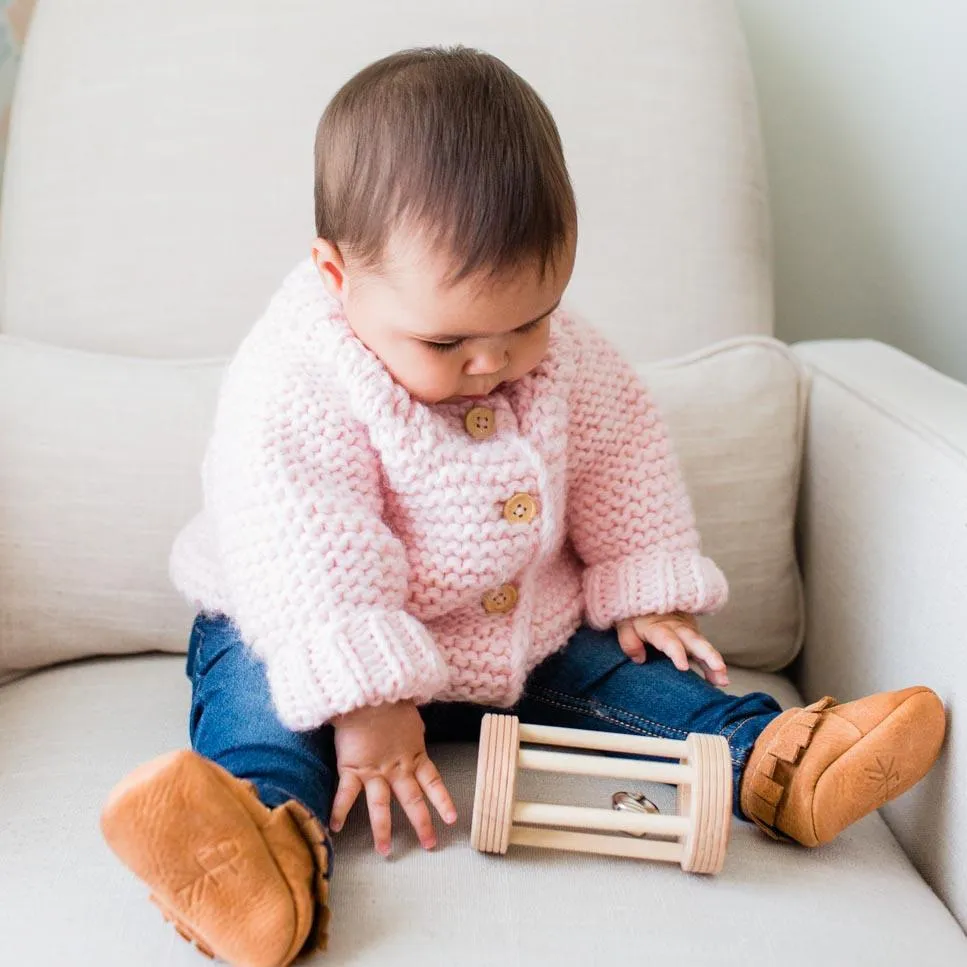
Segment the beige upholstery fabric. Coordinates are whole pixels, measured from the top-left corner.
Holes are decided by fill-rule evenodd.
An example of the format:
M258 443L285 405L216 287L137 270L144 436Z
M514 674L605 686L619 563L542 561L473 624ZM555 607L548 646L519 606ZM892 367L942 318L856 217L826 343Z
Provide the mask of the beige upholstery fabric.
M478 855L468 846L476 749L463 745L432 749L454 796L460 818L453 829L437 823L440 846L423 854L395 811L395 857L386 862L373 853L363 810L357 808L336 840L331 951L306 963L376 967L436 967L440 965L542 967L657 964L722 967L769 963L784 967L954 965L967 960L967 941L954 920L914 870L878 815L869 816L827 847L812 851L772 842L750 824L735 820L724 870L715 878L690 875L671 865L518 848L502 857ZM0 691L0 821L2 956L4 967L202 967L208 962L178 937L147 899L145 887L118 863L97 830L98 807L114 782L135 765L170 748L186 746L190 691L182 657L156 655L86 661L36 673ZM521 790L531 798L603 806L623 783L544 776L524 775ZM780 676L734 670L732 692L766 690L788 707L798 702L795 692ZM674 810L671 786L643 785L664 811Z
M967 387L882 344L856 341L801 344L796 350L813 371L802 509L802 531L808 607L808 641L803 653L802 684L810 700L829 691L846 696L922 683L935 689L949 708L948 735L940 762L923 782L883 811L888 822L920 869L960 919L967 925L967 723L964 712L967 690Z
M57 348L0 336L0 614L0 681L20 670L90 654L111 654L152 649L185 650L185 623L192 615L170 586L166 565L173 536L200 504L200 462L210 426L221 365L131 359Z
M199 471L222 369L221 361L178 362L127 358L46 346L0 336L0 612L0 680L19 671L85 655L185 649L187 609L170 584L166 567L171 541L200 503ZM723 653L743 665L780 668L796 651L801 615L798 578L791 537L800 445L800 374L794 356L772 339L740 338L679 361L642 369L668 414L694 495L707 550L721 562L735 589L729 609L709 622Z
M197 470L221 364L191 361L228 353L311 238L311 140L318 112L338 83L371 59L408 44L458 41L490 49L518 68L545 95L561 126L583 216L578 266L569 296L635 360L666 358L735 334L771 332L768 215L752 82L733 5L721 0L603 0L599 3L442 0L332 4L309 0L42 0L32 25L15 104L0 226L0 330L15 337L95 351L90 355L7 340L0 352L0 672L96 651L183 650L189 616L169 590L163 568L170 537L198 501ZM953 964L967 959L965 937L876 815L818 851L776 845L746 824L736 824L726 870L716 879L692 878L670 867L534 851L490 859L472 854L467 843L474 751L466 746L437 753L462 814L437 855L423 856L404 835L393 863L375 859L358 812L338 841L333 954L318 963L510 965L686 964L690 967ZM166 924L98 836L97 811L110 786L137 763L187 741L188 686L180 654L91 659L39 671L0 689L0 962L17 967L171 965L204 963ZM810 695L833 684L842 698L925 679L953 703L964 622L956 577L963 574L963 469L943 435L923 436L889 409L892 389L943 407L950 394L901 363L871 406L856 389L854 359L838 377L816 380L805 494L811 630L804 666ZM964 919L964 742L958 719L936 774L887 811L914 857ZM760 386L783 421L793 395L774 352L768 370L723 367L729 353L666 375L684 389L704 369L727 375L730 404ZM773 568L777 597L790 594L787 518L763 506L763 561L729 559L758 576ZM763 448L764 483L750 482L737 508L790 472L791 422ZM690 477L700 472L686 439L703 431L672 403L662 373L653 374ZM730 506L703 496L697 485L696 502L716 540L731 541ZM763 687L791 705L797 699L779 677L733 670L734 691ZM795 649L794 618L778 626L767 602L760 617L785 661ZM759 432L700 441L696 452L745 454ZM165 364L99 353L182 359ZM549 782L540 790L550 798L567 791Z
M731 5L720 0L608 0L591 8L579 0L554 2L423 0L415 3L234 0L45 0L35 15L20 74L7 164L0 258L0 330L61 344L128 354L178 357L230 352L287 267L308 252L313 237L312 146L317 117L336 88L366 63L405 46L460 42L502 57L540 91L559 122L582 216L577 267L571 300L619 338L631 358L649 360L680 353L736 333L772 331L767 204L753 86L741 30Z
M803 628L801 585L793 538L807 388L800 365L784 344L772 339L743 337L706 348L690 356L640 369L660 404L680 458L694 504L703 543L730 581L730 600L721 613L701 619L705 631L731 663L772 671L786 666L800 650Z

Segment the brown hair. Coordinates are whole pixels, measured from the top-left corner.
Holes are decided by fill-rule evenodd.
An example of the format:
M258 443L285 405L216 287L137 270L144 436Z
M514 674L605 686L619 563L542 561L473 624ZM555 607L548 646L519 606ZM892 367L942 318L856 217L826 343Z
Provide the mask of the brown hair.
M526 259L536 259L541 277L560 252L577 222L576 206L557 127L548 109L533 88L497 57L474 49L459 46L409 49L382 58L357 73L335 94L318 123L315 145L315 232L369 269L379 271L388 239L396 228L410 228L451 257L455 265L445 284L484 272L490 278Z

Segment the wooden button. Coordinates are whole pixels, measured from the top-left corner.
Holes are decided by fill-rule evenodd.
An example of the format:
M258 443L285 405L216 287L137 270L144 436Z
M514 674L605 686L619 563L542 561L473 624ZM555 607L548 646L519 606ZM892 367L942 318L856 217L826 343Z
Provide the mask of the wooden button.
M512 584L506 584L487 592L483 597L482 601L484 609L489 613L507 613L514 608L518 600L518 593L516 587Z
M515 493L504 505L504 518L510 523L528 523L537 515L537 503L528 493Z
M487 407L477 406L469 410L465 417L465 426L469 435L476 439L484 439L489 437L495 432L496 426L495 412Z

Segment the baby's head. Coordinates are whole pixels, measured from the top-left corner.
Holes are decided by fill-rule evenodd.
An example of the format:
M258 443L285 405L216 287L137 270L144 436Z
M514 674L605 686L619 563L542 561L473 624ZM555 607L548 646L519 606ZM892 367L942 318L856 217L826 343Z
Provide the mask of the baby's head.
M339 90L319 120L315 148L315 210L317 238L312 257L329 292L340 301L352 329L414 397L429 404L489 392L501 383L516 380L537 366L547 350L550 314L560 300L573 270L577 228L576 206L555 122L536 92L498 58L459 46L402 51L367 66Z

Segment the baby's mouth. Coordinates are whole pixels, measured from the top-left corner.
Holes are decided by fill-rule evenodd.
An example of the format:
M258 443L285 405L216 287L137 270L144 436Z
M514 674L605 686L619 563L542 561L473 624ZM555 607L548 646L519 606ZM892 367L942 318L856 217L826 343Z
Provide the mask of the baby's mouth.
M510 381L505 380L496 384L490 389L485 392L464 393L449 398L444 402L456 401L474 398L484 398L506 387Z

